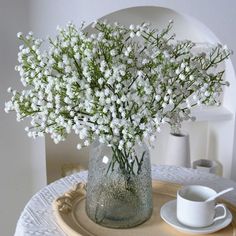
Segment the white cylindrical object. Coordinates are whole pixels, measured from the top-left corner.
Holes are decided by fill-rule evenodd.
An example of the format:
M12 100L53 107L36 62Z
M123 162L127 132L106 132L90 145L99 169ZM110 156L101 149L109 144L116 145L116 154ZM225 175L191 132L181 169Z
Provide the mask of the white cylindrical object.
M189 168L191 167L190 156L190 150L189 135L184 133L176 134L171 132L168 138L168 142L166 147L166 151L165 164L168 165L180 166Z

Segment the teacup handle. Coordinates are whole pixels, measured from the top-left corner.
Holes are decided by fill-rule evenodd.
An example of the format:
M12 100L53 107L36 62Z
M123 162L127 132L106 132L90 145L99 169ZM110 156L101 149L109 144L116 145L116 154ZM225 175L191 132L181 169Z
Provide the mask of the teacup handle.
M220 207L224 209L224 211L223 215L217 217L213 219L213 223L214 222L218 220L223 219L225 218L227 214L227 210L224 204L217 204L215 207L215 209Z

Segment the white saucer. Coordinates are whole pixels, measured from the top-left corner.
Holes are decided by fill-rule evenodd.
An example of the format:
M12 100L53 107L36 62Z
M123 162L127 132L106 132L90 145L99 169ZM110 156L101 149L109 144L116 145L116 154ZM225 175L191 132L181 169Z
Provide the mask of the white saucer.
M184 225L178 221L176 214L176 205L177 201L176 200L172 200L163 205L160 211L161 218L168 224L175 228L176 229L181 232L192 234L207 234L212 233L224 228L230 224L232 220L232 216L231 212L227 209L227 214L226 218L219 220L215 222L211 225L206 227L200 228L191 227ZM216 211L216 215L220 213Z

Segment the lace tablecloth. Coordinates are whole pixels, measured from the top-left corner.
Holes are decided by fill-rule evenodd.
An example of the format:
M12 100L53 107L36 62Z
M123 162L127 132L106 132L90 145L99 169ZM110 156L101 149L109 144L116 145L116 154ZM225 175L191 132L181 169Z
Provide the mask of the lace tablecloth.
M25 207L18 221L15 233L15 236L47 235L54 236L65 236L65 235L58 225L53 215L52 208L52 203L54 199L60 196L69 189L75 184L79 181L87 181L87 173L88 172L84 171L61 179L45 187L35 195L31 199ZM155 179L177 183L185 185L190 184L198 184L207 186L219 191L232 186L236 189L236 182L231 181L215 175L202 172L200 172L197 170L180 167L168 166L153 166L152 171L152 178ZM227 194L226 193L225 198L236 205L236 191L232 192Z

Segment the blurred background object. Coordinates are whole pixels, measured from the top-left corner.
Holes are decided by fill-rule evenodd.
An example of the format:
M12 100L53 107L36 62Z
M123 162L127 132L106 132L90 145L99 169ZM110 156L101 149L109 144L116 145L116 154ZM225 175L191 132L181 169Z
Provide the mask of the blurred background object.
M192 163L192 167L193 169L197 169L204 172L211 173L221 176L222 176L222 164L216 161L207 159L200 159L198 160L197 160Z
M168 137L168 141L166 147L166 153L165 160L165 164L170 165L180 166L190 168L191 166L190 153L190 149L189 134L185 133L170 133Z

